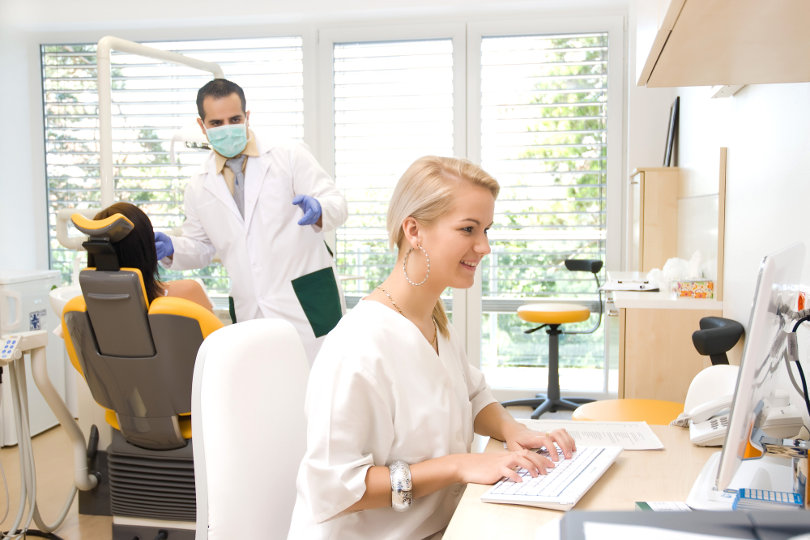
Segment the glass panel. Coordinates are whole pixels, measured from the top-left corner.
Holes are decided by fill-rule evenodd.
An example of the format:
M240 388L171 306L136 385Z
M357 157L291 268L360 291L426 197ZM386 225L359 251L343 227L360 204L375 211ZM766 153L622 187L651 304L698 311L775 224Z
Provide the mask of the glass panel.
M548 298L596 302L596 284L590 272L569 272L562 263L566 258L604 259L606 231L607 109L607 33L500 37L483 37L481 49L481 165L498 179L502 187L496 206L495 225L490 233L492 252L483 271L482 295L486 306L483 321L481 364L491 385L501 387L545 388L545 372L525 377L504 376L501 369L547 366L547 336L541 331L527 335L522 332L532 327L514 315L515 299ZM601 328L594 334L560 336L561 387L602 391L604 387L604 333ZM584 330L596 324L596 314L589 321L567 326L567 330Z
M335 181L345 196L351 210L347 222L337 230L337 265L339 273L354 278L343 282L348 304L352 305L387 276L394 262L395 252L389 249L385 222L388 204L394 186L407 167L417 158L427 154L453 155L453 46L451 38L430 40L340 43L334 44Z

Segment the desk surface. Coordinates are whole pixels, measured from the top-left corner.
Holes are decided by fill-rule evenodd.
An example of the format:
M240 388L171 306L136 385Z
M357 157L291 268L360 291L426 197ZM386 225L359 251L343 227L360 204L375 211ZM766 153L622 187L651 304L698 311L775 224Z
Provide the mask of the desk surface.
M718 448L697 447L690 443L688 429L665 426L651 426L664 445L665 450L639 451L624 451L602 477L583 497L574 508L580 510L633 510L636 501L684 501L705 462ZM563 512L525 506L482 503L479 497L490 487L469 483L443 538L447 540L505 538L534 540L538 528L546 522L562 516ZM491 440L485 451L496 451L502 449L502 442Z

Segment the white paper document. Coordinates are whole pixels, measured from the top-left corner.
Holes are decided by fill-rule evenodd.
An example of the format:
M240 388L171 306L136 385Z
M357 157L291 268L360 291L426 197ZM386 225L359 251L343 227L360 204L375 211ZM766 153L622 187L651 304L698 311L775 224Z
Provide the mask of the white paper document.
M518 419L532 429L540 431L549 431L555 429L564 428L572 435L578 445L587 446L620 446L625 450L657 450L665 447L646 422L614 422L530 419Z

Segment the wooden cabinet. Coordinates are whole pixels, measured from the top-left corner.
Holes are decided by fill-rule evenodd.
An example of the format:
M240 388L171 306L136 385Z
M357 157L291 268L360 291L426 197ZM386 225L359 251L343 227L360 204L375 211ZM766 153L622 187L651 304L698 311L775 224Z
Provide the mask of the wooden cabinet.
M677 256L678 212L678 196L680 169L676 167L661 167L659 168L641 168L634 170L630 178L629 195L630 222L628 226L628 253L627 270L647 272L654 268L662 268L667 259Z
M810 3L806 0L644 0L637 3L637 84L641 86L659 87L737 85L764 83L810 82L810 31Z
M711 364L709 358L698 354L691 340L692 333L699 328L699 320L706 316L722 316L722 309L707 309L625 308L619 310L619 398L658 399L683 402L690 383L697 373Z

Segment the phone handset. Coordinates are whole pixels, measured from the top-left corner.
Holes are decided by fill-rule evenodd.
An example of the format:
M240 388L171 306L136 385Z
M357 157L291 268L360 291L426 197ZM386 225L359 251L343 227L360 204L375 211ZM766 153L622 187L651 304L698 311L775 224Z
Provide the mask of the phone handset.
M715 416L729 412L733 398L733 394L727 394L696 406L686 412L692 423L697 423L704 422Z

